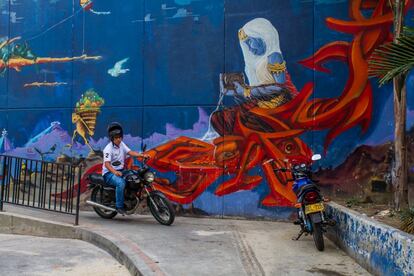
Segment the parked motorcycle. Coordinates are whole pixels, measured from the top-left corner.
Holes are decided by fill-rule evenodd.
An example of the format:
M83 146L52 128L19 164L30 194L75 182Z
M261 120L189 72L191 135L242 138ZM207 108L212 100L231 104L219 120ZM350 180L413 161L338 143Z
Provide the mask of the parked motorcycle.
M316 181L312 179L311 172L311 166L310 162L300 162L294 160L290 161L290 164L286 163L286 168L278 168L274 171L291 172L293 179L288 179L288 181L294 181L292 188L297 197L297 202L294 206L297 208L298 220L293 223L297 225L300 225L301 229L298 235L294 240L298 240L305 232L305 235L312 234L316 248L320 251L324 251L324 241L323 234L327 225L331 226L335 226L335 221L326 217L325 211L324 199L318 187L315 185ZM315 161L320 159L322 155L314 154L311 159Z
M174 222L175 216L175 212L171 203L160 191L155 190L151 183L155 180L155 175L147 164L148 158L144 158L142 162L142 167L137 170L124 170L122 176L126 182L124 194L124 203L127 216L128 215L135 214L140 202L146 199L151 213L160 224L166 225L170 225ZM89 182L89 189L92 189L91 199L86 201L87 204L93 206L94 211L101 217L107 219L111 219L117 215L116 204L115 187L110 185L106 184L102 175L97 173L93 173L88 176Z

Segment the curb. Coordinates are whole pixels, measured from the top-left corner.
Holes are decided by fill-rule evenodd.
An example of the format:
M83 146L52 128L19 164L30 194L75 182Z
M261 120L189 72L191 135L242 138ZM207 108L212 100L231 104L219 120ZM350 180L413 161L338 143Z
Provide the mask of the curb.
M124 265L132 275L165 275L158 266L133 242L121 236L115 234L109 231L91 226L76 226L29 217L22 215L13 214L5 212L0 212L0 233L9 234L29 235L43 237L55 238L78 239L92 244L102 249L107 252L112 256L120 263Z
M337 223L336 227L328 229L327 237L341 248L364 268L375 275L414 275L414 236L377 221L333 202L329 202L327 210L328 215L334 219Z

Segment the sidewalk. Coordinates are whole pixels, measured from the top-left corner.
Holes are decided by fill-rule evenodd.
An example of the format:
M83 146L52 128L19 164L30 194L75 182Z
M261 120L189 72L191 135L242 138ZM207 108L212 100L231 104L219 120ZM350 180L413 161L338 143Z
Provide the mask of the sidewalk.
M84 241L63 239L46 238L20 235L0 234L0 252L1 256L0 261L0 275L51 275L82 276L92 275L111 276L115 275L120 276L125 276L130 275L127 269L106 252Z
M298 242L290 239L298 233L298 227L289 223L262 221L178 217L172 226L168 227L158 224L153 217L136 215L124 217L120 216L110 220L101 219L94 212L82 212L80 216L80 227L73 227L67 223L73 223L73 217L42 211L13 207L6 204L5 208L6 214L23 214L27 217L34 217L56 222L75 229L79 232L94 233L85 239L107 250L122 263L126 259L116 256L122 253L129 257L140 272L145 275L370 275L343 252L325 238L326 247L324 253L316 250L311 236L301 238ZM99 237L104 237L103 242L111 241L120 250L111 252L111 246L107 245L101 246ZM80 236L87 237L84 233Z

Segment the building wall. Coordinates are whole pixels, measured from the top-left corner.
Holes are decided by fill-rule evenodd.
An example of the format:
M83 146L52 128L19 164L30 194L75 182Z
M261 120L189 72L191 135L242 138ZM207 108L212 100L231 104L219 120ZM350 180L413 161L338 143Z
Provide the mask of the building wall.
M122 122L126 135L124 140L132 149L139 150L145 143L153 167L159 171L158 188L188 212L222 216L258 216L287 218L295 199L285 175L275 174L272 169L286 158L295 159L308 158L312 153L323 153L323 159L313 168L326 192L338 196L372 195L382 201L389 192L390 142L393 134L392 101L390 85L377 89L376 79L367 79L367 61L374 48L387 40L392 21L381 23L380 19L391 15L385 1L358 1L288 0L226 1L222 0L108 1L93 1L92 5L81 6L84 1L45 0L41 1L1 1L0 29L2 40L17 38L1 48L4 70L0 79L0 125L4 130L0 150L6 154L61 162L72 158L86 158L86 167L96 163L101 151L107 143L106 126L111 121ZM266 50L256 57L257 62L263 61L262 72L270 81L259 80L261 97L244 97L242 86L248 89L254 81L244 70L249 54L243 56L242 47L247 41L238 39L239 30L250 21L258 22L257 18L264 18L278 31L278 38L260 24L255 38L262 36ZM412 96L409 91L408 128L414 123ZM383 187L382 192L372 191L373 181ZM30 49L16 54L16 45L23 49L26 43ZM279 69L269 74L267 62ZM285 78L283 89L274 84ZM293 99L275 100L279 94ZM413 79L410 75L408 86L411 92ZM362 24L363 17L369 18L370 24Z

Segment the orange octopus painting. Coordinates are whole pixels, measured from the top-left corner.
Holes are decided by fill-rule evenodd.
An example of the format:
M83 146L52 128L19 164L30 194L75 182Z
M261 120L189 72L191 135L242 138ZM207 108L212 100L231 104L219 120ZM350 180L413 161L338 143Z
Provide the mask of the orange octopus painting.
M255 49L254 55L270 49L273 51L265 63L255 62L265 70L249 75L248 63L246 60L246 73L249 79L249 85L245 84L243 75L237 74L221 74L223 92L238 94L245 99L239 105L215 111L211 117L211 123L217 135L208 142L188 137L179 137L156 147L146 152L151 156L150 165L161 172L175 172L177 176L174 182L166 178L157 178L155 186L173 201L182 204L191 203L223 175L231 175L230 179L220 183L213 193L218 197L243 190L251 190L257 186L265 179L269 189L268 195L263 198L261 204L268 207L279 206L293 206L296 199L286 175L275 173L274 168L283 165L281 160L301 158L308 161L312 153L310 148L299 136L307 132L323 130L327 131L324 144L325 151L329 150L329 145L340 134L359 125L365 132L370 125L373 107L373 91L371 82L368 78L368 61L374 50L380 45L392 39L393 14L387 0L349 0L349 20L326 18L326 26L334 31L348 34L353 37L351 41L334 41L323 46L310 57L299 62L306 68L331 74L324 64L333 61L341 61L348 67L348 79L342 91L332 98L322 98L312 97L314 90L314 82L308 82L298 90L292 82L278 44L269 47L265 50L261 50L261 39L251 39L257 25L268 26L270 32L275 32L265 19L259 19L239 30L238 35L243 51ZM250 171L257 166L265 173L256 175ZM267 93L259 94L260 89Z

